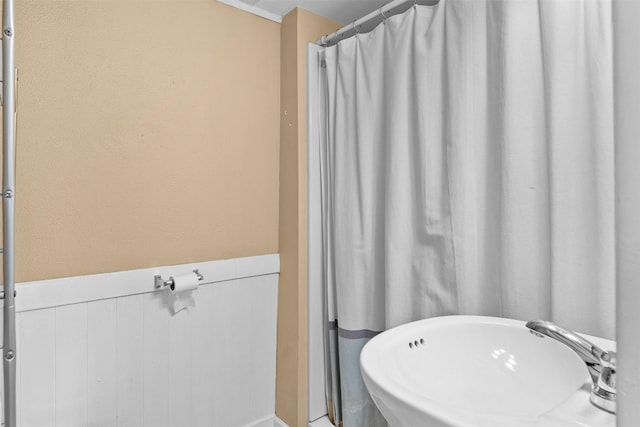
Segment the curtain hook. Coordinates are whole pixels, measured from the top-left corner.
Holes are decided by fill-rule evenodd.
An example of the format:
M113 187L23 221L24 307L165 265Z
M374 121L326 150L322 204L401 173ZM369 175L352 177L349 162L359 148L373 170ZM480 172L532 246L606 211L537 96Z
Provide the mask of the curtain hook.
M417 0L413 0L413 5L414 9L417 9Z
M357 27L355 19L352 23L353 30L355 31L356 35L356 36L360 34L360 32L358 30L358 25Z
M385 6L381 7L379 11L382 18L383 24L387 25L386 24L386 22L388 18L385 14L384 11L384 7Z

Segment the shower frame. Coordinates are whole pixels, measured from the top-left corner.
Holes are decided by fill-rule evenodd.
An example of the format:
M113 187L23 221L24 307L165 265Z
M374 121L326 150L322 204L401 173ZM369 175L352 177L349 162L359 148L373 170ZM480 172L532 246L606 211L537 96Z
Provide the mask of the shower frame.
M2 37L2 70L3 142L3 179L1 195L3 202L3 289L0 295L3 299L3 347L4 403L4 427L15 427L17 423L16 404L16 341L15 318L14 230L15 186L16 95L17 75L14 59L14 41L15 37L14 18L14 0L3 0Z

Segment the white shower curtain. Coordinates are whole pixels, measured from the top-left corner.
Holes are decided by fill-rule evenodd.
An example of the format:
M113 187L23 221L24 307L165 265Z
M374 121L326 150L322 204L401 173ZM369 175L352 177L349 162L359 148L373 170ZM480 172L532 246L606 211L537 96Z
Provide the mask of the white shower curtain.
M413 320L447 314L481 314L523 319L549 319L576 331L614 338L614 240L612 38L610 0L442 0L435 6L416 6L386 21L371 32L347 39L323 51L324 130L321 136L323 235L331 377L327 392L335 421L347 427L371 427L385 425L361 383L358 358L362 347L376 333Z

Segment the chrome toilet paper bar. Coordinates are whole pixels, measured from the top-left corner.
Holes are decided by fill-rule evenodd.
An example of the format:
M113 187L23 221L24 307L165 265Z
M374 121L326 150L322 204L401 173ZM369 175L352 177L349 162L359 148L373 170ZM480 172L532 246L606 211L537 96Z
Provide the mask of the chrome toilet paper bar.
M155 275L154 278L154 288L159 289L160 289L167 286L173 289L174 281L172 276L167 280L163 280L161 275ZM202 274L200 274L198 269L194 269L193 271L196 275L198 279L198 281L202 281L204 278Z

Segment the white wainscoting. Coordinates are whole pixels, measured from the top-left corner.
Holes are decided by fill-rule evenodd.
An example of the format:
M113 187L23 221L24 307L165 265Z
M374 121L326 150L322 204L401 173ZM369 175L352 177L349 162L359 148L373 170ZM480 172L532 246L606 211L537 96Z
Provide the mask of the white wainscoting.
M141 427L251 426L277 422L274 415L275 395L277 293L279 261L278 255L264 256L17 284L18 425L22 427L126 426ZM206 278L194 294L196 305L173 315L168 307L169 291L153 291L153 274L174 275L190 271L197 267Z

